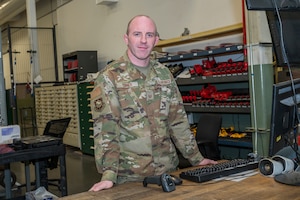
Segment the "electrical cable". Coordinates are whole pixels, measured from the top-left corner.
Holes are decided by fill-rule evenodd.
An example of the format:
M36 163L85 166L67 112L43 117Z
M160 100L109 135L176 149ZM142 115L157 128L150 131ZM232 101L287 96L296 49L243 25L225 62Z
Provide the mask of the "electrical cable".
M296 153L297 161L299 162L300 159L298 151L297 136L297 131L295 131L295 130L300 122L297 104L297 100L295 88L294 84L294 80L291 68L288 57L287 56L284 40L283 31L283 27L281 18L278 6L275 0L272 0L278 20L279 24L280 36L280 40L282 55L287 65L291 82L291 86L293 94L294 110L295 111L294 115L296 115L297 119L297 123L293 124L294 136L295 144L291 146L295 152ZM293 121L295 121L295 118L293 118Z

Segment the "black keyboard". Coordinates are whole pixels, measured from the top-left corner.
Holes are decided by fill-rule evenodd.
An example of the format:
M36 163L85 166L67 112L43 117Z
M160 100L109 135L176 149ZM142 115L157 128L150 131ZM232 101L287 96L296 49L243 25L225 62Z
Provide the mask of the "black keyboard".
M253 159L236 159L228 161L217 163L219 164L207 166L181 172L180 177L187 180L200 183L201 182L205 182L214 179L219 178L233 174L234 174L258 168L258 162Z

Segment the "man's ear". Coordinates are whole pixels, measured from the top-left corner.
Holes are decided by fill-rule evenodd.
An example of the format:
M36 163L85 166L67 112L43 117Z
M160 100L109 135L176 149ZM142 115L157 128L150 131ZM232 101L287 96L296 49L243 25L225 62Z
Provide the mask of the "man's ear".
M127 46L128 44L128 35L126 34L124 34L123 39L126 44Z
M159 36L156 36L155 45L153 46L156 46L159 40Z

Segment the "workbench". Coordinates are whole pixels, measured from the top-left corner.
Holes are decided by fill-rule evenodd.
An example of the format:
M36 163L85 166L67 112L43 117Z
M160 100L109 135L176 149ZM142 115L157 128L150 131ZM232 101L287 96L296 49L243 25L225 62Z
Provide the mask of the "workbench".
M113 188L96 192L85 192L63 197L60 199L65 200L69 200L73 199L80 200L105 199L109 200L124 199L128 199L133 200L137 199L150 200L165 200L169 199L180 200L197 200L201 199L210 200L251 200L300 200L300 187L287 185L276 182L274 178L261 175L256 169L257 173L238 182L226 180L212 181L201 183L192 182L187 180L183 180L183 184L176 187L175 191L169 192L164 192L161 186L153 184L149 184L145 188L141 182L135 182L127 183L115 186ZM178 176L182 170L181 169L173 174Z

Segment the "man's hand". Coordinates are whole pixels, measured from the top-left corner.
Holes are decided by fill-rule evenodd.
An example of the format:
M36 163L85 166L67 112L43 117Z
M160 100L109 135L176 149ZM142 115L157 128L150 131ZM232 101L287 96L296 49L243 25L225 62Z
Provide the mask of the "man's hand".
M204 158L198 165L202 166L203 165L216 164L219 162L210 159Z
M111 181L105 180L107 181L101 181L97 183L96 183L88 190L90 191L94 191L94 192L106 189L112 188L113 186L113 182Z

